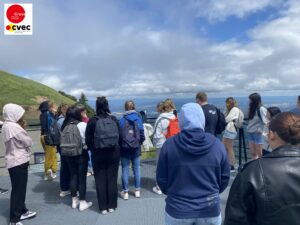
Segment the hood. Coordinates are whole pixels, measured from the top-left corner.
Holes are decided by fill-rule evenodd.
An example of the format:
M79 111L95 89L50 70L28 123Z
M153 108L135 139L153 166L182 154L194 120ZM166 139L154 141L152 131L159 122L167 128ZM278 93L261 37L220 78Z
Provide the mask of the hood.
M124 117L128 120L133 122L138 120L139 118L138 113L134 110L129 110L131 111L127 111L124 113Z
M10 103L8 104L6 104L3 108L3 117L5 121L13 122L16 123L21 119L25 112L25 110L20 106L16 104Z
M49 107L48 105L48 101L45 101L41 103L39 107L39 109L41 112L45 112L48 111Z
M188 103L184 105L183 105L179 114L179 118L178 116L180 128L181 130L200 129L204 130L205 126L205 116L203 111L200 105L196 103Z
M173 138L176 146L183 151L189 154L196 155L198 156L207 154L211 149L215 143L216 139L213 135L204 132L203 129L198 128L194 129L184 130Z
M175 117L174 113L172 112L164 112L166 113L162 113L158 116L161 117L170 119L174 119Z

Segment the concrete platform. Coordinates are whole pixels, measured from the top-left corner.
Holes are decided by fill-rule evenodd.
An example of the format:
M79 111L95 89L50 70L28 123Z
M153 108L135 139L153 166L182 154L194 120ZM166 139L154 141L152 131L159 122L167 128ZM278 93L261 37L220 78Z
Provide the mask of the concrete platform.
M43 165L31 165L27 190L27 198L26 203L28 208L38 212L37 217L31 220L23 221L23 225L164 225L164 218L165 196L159 196L152 192L152 188L155 184L154 176L155 172L155 160L141 162L142 183L141 198L137 199L131 194L128 201L123 200L119 198L118 203L118 208L113 214L101 215L98 209L95 187L94 177L92 176L87 178L87 200L92 201L94 205L88 210L81 212L76 209L71 209L71 197L67 196L63 198L59 198L59 178L52 182L43 180ZM10 197L10 193L0 196L0 225L4 225L8 224ZM11 189L10 184L10 180L8 176L0 176L0 187ZM229 190L229 186L221 196L222 210L223 215ZM131 187L133 191L133 179L131 175L130 180ZM121 188L121 179L119 178L119 191ZM232 175L230 185L234 177Z

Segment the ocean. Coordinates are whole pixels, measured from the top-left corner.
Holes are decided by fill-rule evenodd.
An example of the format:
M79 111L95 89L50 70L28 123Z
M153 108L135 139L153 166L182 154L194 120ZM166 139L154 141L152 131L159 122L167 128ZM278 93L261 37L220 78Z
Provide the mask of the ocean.
M265 107L275 106L279 107L283 111L288 111L292 109L296 106L297 96L262 96L262 102ZM134 98L132 99L135 103L137 111L145 111L146 113L151 115L156 114L156 107L157 103L165 99L155 98ZM112 113L118 114L124 112L124 107L125 99L110 99L108 98L110 109ZM209 104L213 104L219 108L223 111L225 107L225 101L227 97L216 97L214 98L209 98ZM173 98L174 103L179 112L180 110L181 106L187 103L191 102L195 102L195 97L191 98ZM248 110L248 103L249 105L248 97L235 97L241 110L246 113ZM89 103L95 109L95 100L90 100Z

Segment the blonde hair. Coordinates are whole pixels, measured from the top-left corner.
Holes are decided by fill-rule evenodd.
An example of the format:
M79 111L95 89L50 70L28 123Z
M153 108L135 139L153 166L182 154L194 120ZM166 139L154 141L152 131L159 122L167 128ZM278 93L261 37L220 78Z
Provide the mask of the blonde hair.
M172 100L173 99L167 98L164 102L164 109L166 112L170 112L176 109L176 108Z
M156 107L158 112L161 113L165 112L164 103L164 101L162 101L158 103Z

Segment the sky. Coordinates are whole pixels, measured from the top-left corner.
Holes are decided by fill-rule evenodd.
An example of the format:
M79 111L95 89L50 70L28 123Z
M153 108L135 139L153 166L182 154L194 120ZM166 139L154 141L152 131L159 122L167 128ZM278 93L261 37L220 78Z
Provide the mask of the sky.
M83 92L90 98L103 95L116 98L130 96L151 97L156 96L183 97L193 95L199 91L205 91L215 96L233 95L242 96L256 91L273 95L299 94L300 86L300 5L298 0L179 0L90 0L86 1L72 0L29 0L17 2L33 3L33 36L4 36L2 16L0 18L0 69L43 83L57 90L62 90L77 97ZM14 1L4 0L0 6L0 15L4 15L3 3L9 3Z

